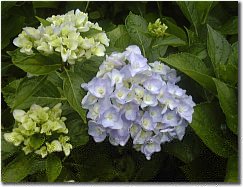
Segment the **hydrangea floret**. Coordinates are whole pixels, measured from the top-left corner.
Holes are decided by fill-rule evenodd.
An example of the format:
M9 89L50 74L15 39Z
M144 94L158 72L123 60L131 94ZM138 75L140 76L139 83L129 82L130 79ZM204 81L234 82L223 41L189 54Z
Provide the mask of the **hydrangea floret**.
M68 131L64 122L66 118L61 116L62 111L61 106L61 102L52 108L46 107L42 107L38 105L34 104L30 107L29 111L25 112L24 110L16 109L13 112L13 116L15 120L15 126L12 131L13 132L3 134L6 141L11 143L17 146L21 146L26 155L32 152L41 155L42 158L46 157L49 154L53 152L59 152L63 151L67 157L70 153L71 148L72 150L72 145L69 143L70 137L66 135Z
M88 21L88 13L83 13L78 9L75 11L73 10L63 15L53 15L52 17L48 17L45 21L46 21L48 26L42 24L36 29L32 27L27 27L23 28L23 30L13 42L16 46L20 48L20 52L30 55L34 53L34 49L40 52L48 55L56 52L61 54L62 60L64 62L68 62L69 64L73 64L77 61L81 60L85 58L89 59L92 55L99 56L105 56L105 47L109 45L109 40L106 34L98 24Z
M176 75L176 71L168 66L158 61L148 64L147 59L142 55L138 46L130 45L123 53L114 52L103 61L96 76L90 82L81 84L81 87L88 91L86 96L83 98L82 103L83 108L88 109L87 118L89 118L88 127L88 132L93 138L95 142L103 142L107 136L111 144L116 146L118 145L125 146L131 136L135 150L142 152L146 157L149 160L154 152L159 152L163 143L176 139L182 140L188 123L191 123L195 104L192 100L192 97L187 95L185 91L175 84L181 79Z
M159 17L155 22L156 23L149 23L148 28L149 33L154 36L157 37L161 37L167 34L164 32L166 31L168 27L163 23L162 25Z

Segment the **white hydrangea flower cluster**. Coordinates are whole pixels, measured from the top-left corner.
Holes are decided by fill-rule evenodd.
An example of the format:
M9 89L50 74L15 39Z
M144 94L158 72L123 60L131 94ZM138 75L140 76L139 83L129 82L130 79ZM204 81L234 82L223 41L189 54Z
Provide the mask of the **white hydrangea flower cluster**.
M22 150L27 154L34 152L42 156L42 158L46 157L50 153L55 152L59 152L63 151L66 156L70 155L70 150L72 149L72 145L68 142L71 137L63 135L69 133L64 122L66 119L65 117L61 117L62 110L61 107L61 102L52 108L38 106L40 105L33 104L28 112L26 112L23 110L16 109L13 111L13 115L16 122L16 126L12 132L3 134L6 141L12 143L16 146L22 146ZM45 141L50 140L52 141Z
M134 148L139 151L145 154L146 158L149 160L152 154L161 150L161 144L176 139L182 140L187 126L192 120L193 108L196 104L192 101L192 97L187 95L185 90L179 88L176 84L180 79L176 74L175 70L170 68L166 65L158 61L153 63L147 64L147 59L142 55L138 46L131 45L122 53L114 52L102 63L96 76L88 84L84 83L80 86L88 91L87 95L83 98L82 103L83 108L88 109L87 118L91 119L88 123L89 128L88 133L93 137L95 142L103 142L107 135L111 144L124 146L131 136L133 140Z
M64 15L60 15L49 17L45 20L51 24L47 26L45 26L42 24L36 29L32 27L27 27L23 28L23 30L13 42L17 47L21 48L20 52L30 55L34 53L33 48L45 54L51 54L55 52L61 53L62 61L70 64L74 64L75 62L84 58L89 58L93 55L98 56L105 56L105 46L109 46L109 40L106 34L98 24L88 21L88 14L84 13L77 9L74 13L74 10L70 11Z

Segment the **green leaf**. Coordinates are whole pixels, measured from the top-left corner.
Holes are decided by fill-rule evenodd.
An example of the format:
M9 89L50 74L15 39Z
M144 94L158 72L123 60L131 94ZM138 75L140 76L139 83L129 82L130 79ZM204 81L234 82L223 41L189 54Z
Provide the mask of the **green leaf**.
M47 106L52 107L56 104L62 102L66 100L66 98L65 98L60 95L59 91L56 86L52 83L50 81L46 80L47 81L44 81L37 92L30 96L22 103L18 106L18 108L25 109L29 109L30 107L33 103L37 104L41 106ZM12 91L11 90L7 91L10 93L5 93L4 91L4 94L8 94L9 99L5 99L6 102L12 104L10 103L14 101L15 96L14 94L16 89L16 85L13 85ZM15 84L15 81L12 83ZM28 89L29 87L25 88ZM28 92L28 90L25 91Z
M88 38L92 37L97 34L103 32L101 30L93 29L95 28L90 28L87 32L83 32L82 35L82 37L88 37Z
M118 159L114 162L118 163L116 165L116 170L118 174L117 174L119 179L121 179L118 181L123 181L127 182L131 180L134 175L136 171L135 164L134 160L130 157L132 156L124 156L120 159Z
M205 147L202 144L197 136L192 131L190 127L187 127L187 129L182 141L178 140L173 140L172 142L166 143L163 146L163 150L168 153L171 154L186 163L190 163L191 162L198 157L203 153Z
M161 38L159 38L153 43L151 51L152 50L160 46L164 46L166 45L176 47L186 45L186 42L177 37L173 35L170 35L170 36L163 38L159 37Z
M213 3L215 2L211 1L200 1L196 2L192 2L196 4L196 8L199 15L199 20L201 21L198 21L202 24L205 24L207 20L208 15L210 11L213 7L214 6Z
M238 42L237 42L232 45L232 49L230 54L226 65L221 65L220 68L220 78L224 81L232 85L234 85L238 83Z
M25 78L13 81L2 90L5 101L12 110L17 108L20 109L24 109L26 106L26 101L41 89L44 84L44 83L46 80L46 76L38 76L40 77Z
M159 60L159 58L164 56L167 50L168 46L166 45L160 45L153 48L154 49L149 50L148 55L149 62L151 62L151 63L155 61Z
M218 69L220 73L219 75L219 79L229 84L234 85L238 82L238 68L236 66L229 63L227 64L220 64L218 65Z
M89 13L89 18L92 19L99 19L101 17L101 13L98 11L94 11Z
M42 25L46 27L46 26L50 26L51 24L52 23L44 19L37 16L34 17L37 19L41 24L42 22Z
M59 88L58 85L59 84L55 84L50 81L46 80L43 84L42 88L36 93L28 99L25 103L28 109L28 106L31 106L31 104L35 103L42 106L47 106L52 107L58 103L68 100L60 94L61 88L62 90L62 84ZM61 78L60 81L62 82Z
M4 168L3 167L2 174L2 181L5 182L9 182L13 183L15 182L19 182L25 178L27 176L28 176L31 170L31 167L33 163L33 157L29 156L25 156L24 154L21 154L17 157Z
M156 155L152 155L154 156L150 159L152 160L146 160L145 158L138 163L139 164L139 168L135 174L133 181L138 182L146 181L146 182L150 180L157 175L161 167L163 167L162 162L163 164L164 158L165 157L158 154Z
M168 27L168 30L167 28L166 32L175 36L179 38L185 42L187 41L187 36L185 32L182 28L178 26L174 23L168 20L170 19L167 18L163 18L161 22L165 23Z
M232 49L227 62L226 64L220 64L218 65L219 71L219 78L223 81L229 84L234 86L238 81L238 42L237 42L232 45Z
M62 63L61 58L59 55L54 54L47 56L45 56L39 53L38 54L28 55L25 54L20 52L18 48L17 50L9 52L8 53L11 57L14 64L18 67L27 72L31 74L38 75L42 75L47 74L60 68Z
M146 56L146 52L150 45L152 40L149 36L147 32L147 28L148 24L145 19L144 19L140 16L136 15L131 12L130 12L125 21L125 25L128 32L128 33L133 41L140 46L144 55L145 56Z
M229 157L226 170L226 174L224 182L237 182L237 183L241 181L239 180L238 175L238 156L236 155L231 155L233 156Z
M34 134L34 135L30 137L30 144L35 150L39 148L44 142L45 140L45 136L41 134Z
M2 34L1 49L3 49L8 46L8 45L12 39L14 37L20 33L24 25L25 17L21 16L12 15L5 19L2 19L2 25L8 25L6 28L5 26L3 30L2 28ZM7 24L10 23L12 24Z
M207 56L207 52L206 45L205 45L201 43L196 43L192 45L186 50L187 53L191 53L191 54L195 55L202 60L206 58Z
M107 35L110 40L110 46L113 47L123 50L128 46L129 46L130 43L131 45L131 39L127 31L125 26L123 25L118 25L116 28L111 31L107 33Z
M205 23L209 12L213 3L214 2L202 2L184 1L178 1L177 3L179 6L181 10L185 16L193 25L195 29L195 30L197 34L197 31L198 25L203 24Z
M225 173L225 163L224 159L217 157L213 154L204 154L191 162L185 165L180 167L180 169L184 172L186 177L188 178L190 182L209 182L222 181L224 177Z
M231 49L232 49L230 54L228 60L227 64L231 64L237 68L238 70L238 47L239 43L238 41L234 43L233 43L231 47Z
M81 106L81 101L85 94L83 90L82 90L80 86L84 81L79 74L75 73L65 69L65 70L61 75L63 79L63 87L64 95L72 108L79 113L79 114L84 122L86 123L86 112Z
M83 75L82 76L82 77L85 82L89 82L93 77L95 77L99 69L99 67L103 61L105 59L102 57L92 57L88 60L86 60L81 63L79 63L75 64L74 68L74 72L77 74Z
M219 68L219 64L226 64L227 61L230 53L231 51L231 47L227 40L219 33L211 28L209 25L207 25L208 29L207 47L209 56L211 60L212 64L214 68L215 73L218 79L220 74Z
M232 17L228 20L227 21L224 25L223 24L219 30L222 34L231 35L238 34L238 16L233 16L235 17Z
M54 8L54 9L58 8L59 2L53 1L33 1L32 4L33 4L33 8L36 8L34 9L39 8Z
M8 71L15 66L11 63L9 62L3 62L2 60L1 65L1 73L2 77L5 76L9 75L8 74Z
M189 29L185 27L184 27L186 31L188 40L188 45L191 46L194 42L195 44L196 39L197 41L197 36L195 34L195 32L194 32Z
M8 142L4 139L3 134L4 134L2 130L1 141L1 156L2 160L4 160L12 156L18 151L19 151L19 147L15 146L11 143Z
M80 182L97 181L105 182L108 181L112 181L117 175L117 171L115 170L114 163L114 157L109 153L112 149L111 145L102 143L102 144L93 143L92 145L91 143L76 149L74 149L71 156L74 161L67 163L65 163L79 172L76 172L76 176Z
M196 81L205 88L210 91L216 95L217 91L213 80L211 76L213 75L212 71L208 68L206 66L204 62L200 60L197 56L187 53L180 53L178 54L174 54L169 56L165 58L160 58L160 59L168 64L173 67L179 70L187 75Z
M49 73L47 79L48 80L57 87L62 88L63 87L63 83L62 79L61 79L56 71Z
M233 132L236 134L238 134L238 102L236 94L235 89L230 87L226 84L222 82L217 79L213 79L216 85L218 93L219 102L222 109L226 117L227 124L228 126L231 130Z
M54 182L61 172L62 168L62 163L59 157L58 157L53 154L49 154L51 155L48 155L46 162L46 173L48 180L48 182Z
M89 140L89 138L87 130L87 125L86 125L80 120L76 118L76 119L69 120L70 118L71 117L67 116L68 122L67 120L66 125L68 129L68 136L70 137L70 141L73 147L76 147L87 144Z
M1 12L2 16L7 14L8 10L14 6L15 6L15 5L17 1L3 1L1 4Z
M13 107L14 101L16 96L17 90L20 84L23 80L24 79L18 79L20 80L15 80L11 82L6 86L4 87L2 91L4 99L8 106L11 108Z
M43 171L44 174L46 167L45 169L46 164L46 160L36 155L35 158L35 159L32 163L30 173L29 171L29 175L35 174Z
M221 124L223 123L222 119L223 119L222 115L217 105L213 104L205 103L206 104L202 104L198 105L194 108L193 119L191 124L190 125L198 136L199 136L206 146L212 151L216 154L223 157L228 157L232 155L235 151L232 147L234 146L230 139L224 135L222 130L221 129Z

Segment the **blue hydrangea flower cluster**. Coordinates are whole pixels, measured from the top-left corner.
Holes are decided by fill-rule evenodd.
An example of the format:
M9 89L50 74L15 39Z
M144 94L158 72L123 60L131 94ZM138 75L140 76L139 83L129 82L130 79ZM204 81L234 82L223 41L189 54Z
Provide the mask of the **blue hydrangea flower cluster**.
M109 57L108 55L101 65L97 74L90 82L81 84L81 87L88 91L87 95L83 98L82 103L83 108L88 109L87 118L91 119L88 123L88 132L93 138L95 142L102 142L108 136L111 144L124 146L128 141L131 136L133 143L135 149L142 152L149 161L152 154L161 150L161 144L176 139L182 140L185 133L185 129L192 120L193 108L196 104L192 101L192 97L187 95L186 92L175 84L181 79L176 74L175 70L158 61L148 64L146 58L142 55L138 46L130 45L123 53L113 52Z

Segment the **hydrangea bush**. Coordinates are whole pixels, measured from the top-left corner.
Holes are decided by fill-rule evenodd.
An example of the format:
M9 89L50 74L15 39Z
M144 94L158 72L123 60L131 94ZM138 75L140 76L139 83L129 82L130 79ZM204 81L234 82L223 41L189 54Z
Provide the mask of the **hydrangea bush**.
M56 1L2 1L1 8L2 39L1 44L1 85L2 89L1 122L1 178L4 183L29 182L189 182L239 182L237 170L238 162L238 41L238 2L182 2L128 2Z
M82 87L89 91L82 101L82 107L88 109L87 118L91 119L88 124L89 128L88 133L93 137L96 142L102 142L108 136L111 144L124 146L131 136L133 140L134 148L144 154L149 161L152 154L161 150L160 144L176 139L182 140L185 133L185 128L192 120L193 108L195 104L192 100L191 96L186 95L186 91L175 85L180 79L176 74L175 70L170 68L166 65L158 61L148 64L146 58L142 55L138 46L133 45L126 48L126 50L122 53L113 52L101 65L97 74L89 83L82 84Z

